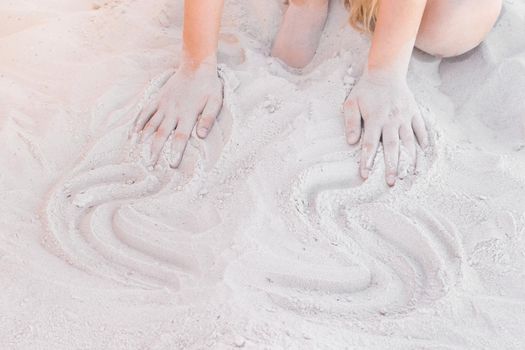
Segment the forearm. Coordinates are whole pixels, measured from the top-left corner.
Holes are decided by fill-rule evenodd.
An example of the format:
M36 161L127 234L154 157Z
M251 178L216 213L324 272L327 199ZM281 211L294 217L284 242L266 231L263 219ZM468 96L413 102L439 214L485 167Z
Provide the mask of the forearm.
M216 62L216 55L224 0L186 0L184 8L183 47L184 63L195 67L206 61Z
M376 71L385 72L402 76L406 76L409 64L427 1L425 0L381 0L378 16L368 60L368 71Z

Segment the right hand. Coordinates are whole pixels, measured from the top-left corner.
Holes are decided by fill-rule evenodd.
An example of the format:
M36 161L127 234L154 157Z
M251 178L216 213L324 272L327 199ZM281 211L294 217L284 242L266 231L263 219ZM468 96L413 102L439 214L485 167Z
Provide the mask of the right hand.
M222 107L223 97L223 84L217 73L217 64L204 63L196 67L183 64L161 89L158 95L147 105L143 109L139 115L135 124L134 132L142 132L141 143L153 136L149 165L153 166L158 162L161 152L169 137L173 132L170 156L168 162L172 168L177 168L181 162L187 143L196 124L197 124L197 135L201 138L205 138L208 134L219 114Z
M428 144L428 135L424 122L413 94L406 83L406 79L396 74L392 75L367 71L353 89L345 103L345 122L348 143L354 145L362 138L360 172L363 179L367 179L372 168L378 147L381 141L383 146L385 166L385 180L389 186L394 186L398 175L400 151L400 144L404 146L408 153L412 168L416 167L417 152L416 140L424 150Z

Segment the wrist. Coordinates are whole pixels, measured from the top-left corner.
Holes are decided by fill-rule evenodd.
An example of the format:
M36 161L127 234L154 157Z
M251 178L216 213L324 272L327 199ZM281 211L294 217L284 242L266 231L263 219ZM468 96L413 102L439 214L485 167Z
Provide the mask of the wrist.
M406 55L403 50L400 54L390 55L378 54L377 49L375 51L371 48L365 70L371 74L369 75L382 76L387 76L391 78L406 79L411 55L411 50L409 55Z
M186 71L193 72L203 69L210 69L217 70L217 55L215 51L213 54L202 57L202 56L193 55L185 50L183 50L182 57L180 65L180 68Z
M375 83L381 84L385 84L406 83L406 78L407 74L405 70L391 67L386 68L382 67L378 67L367 65L363 73L363 77Z

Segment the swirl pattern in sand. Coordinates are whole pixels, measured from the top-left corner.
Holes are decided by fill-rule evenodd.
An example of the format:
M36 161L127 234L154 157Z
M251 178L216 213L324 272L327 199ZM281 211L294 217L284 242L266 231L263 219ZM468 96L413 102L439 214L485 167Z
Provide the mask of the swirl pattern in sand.
M0 176L0 276L3 290L0 299L0 349L232 349L523 349L525 261L525 170L521 96L524 67L522 37L524 5L508 1L500 23L484 44L466 57L443 61L415 52L408 79L433 136L430 149L419 154L417 175L411 174L402 155L402 178L394 189L384 183L382 151L377 156L376 166L367 182L358 177L359 147L346 145L340 108L366 62L366 38L348 28L346 13L335 0L314 62L302 72L291 71L267 55L282 9L280 2L269 4L256 0L229 0L224 14L220 73L225 83L225 107L207 140L192 138L180 169L170 169L163 156L155 170L143 165L148 145L137 145L128 133L139 108L160 89L178 64L183 1L29 1L0 4L0 17L7 26L0 29L0 163L5 167Z

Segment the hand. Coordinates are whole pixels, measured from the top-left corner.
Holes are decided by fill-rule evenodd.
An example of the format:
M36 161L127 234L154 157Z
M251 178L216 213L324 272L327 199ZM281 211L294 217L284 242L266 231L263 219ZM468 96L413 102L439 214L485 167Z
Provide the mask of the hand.
M428 136L424 122L414 97L407 84L406 79L392 74L366 72L353 89L346 101L344 106L345 126L348 144L355 144L362 138L360 169L360 173L363 178L367 179L372 168L379 144L381 138L382 140L384 154L386 177L386 181L389 186L394 186L398 174L398 167L401 142L407 151L410 158L411 165L415 168L416 158L416 138L421 147L425 148L428 143ZM362 132L362 123L364 123Z
M177 168L181 161L193 128L198 120L197 135L203 139L207 136L222 108L223 96L223 83L218 76L216 64L204 63L197 67L183 64L178 70L167 82L162 88L157 97L152 100L142 111L137 119L135 126L135 132L142 132L141 141L143 142L153 136L151 151L150 165L155 165L166 142L173 131L171 150L168 161L171 167Z

